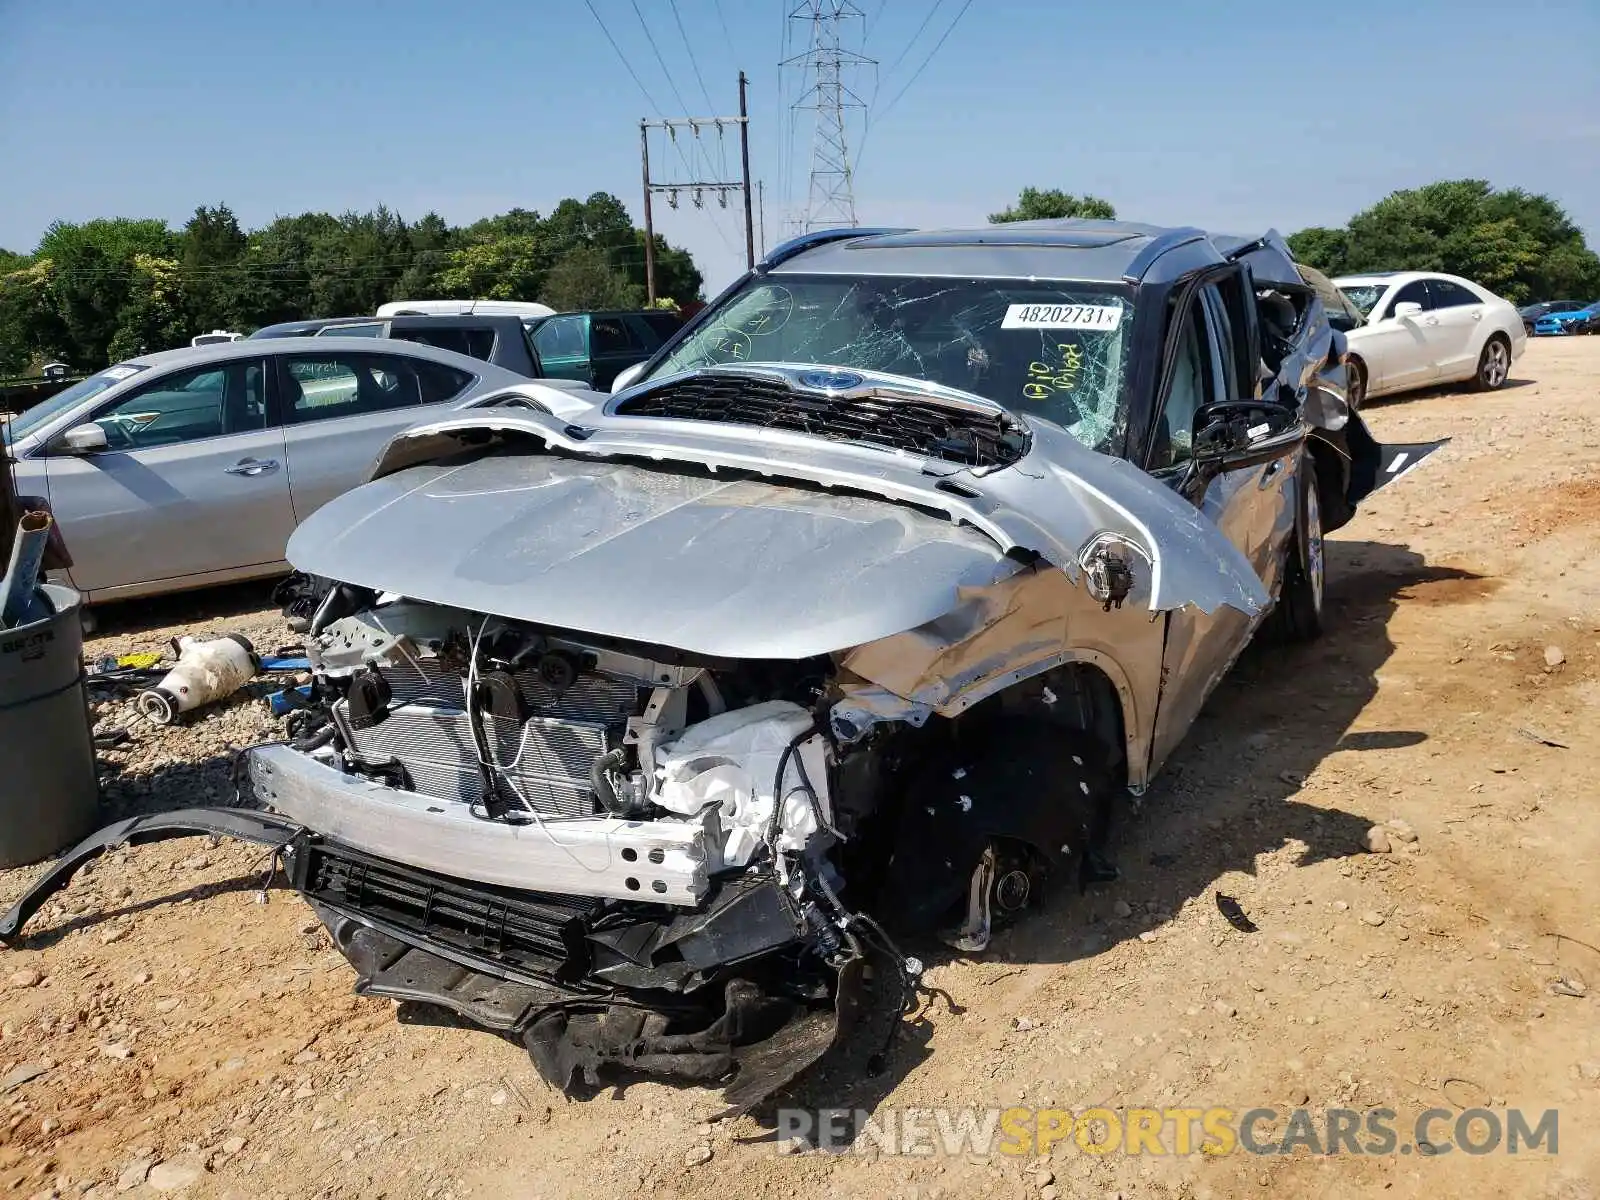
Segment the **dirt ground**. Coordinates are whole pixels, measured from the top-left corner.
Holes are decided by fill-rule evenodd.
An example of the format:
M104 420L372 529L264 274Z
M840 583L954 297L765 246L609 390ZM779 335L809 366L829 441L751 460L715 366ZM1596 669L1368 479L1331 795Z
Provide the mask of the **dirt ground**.
M935 995L906 1027L879 1076L828 1067L801 1081L791 1103L871 1109L1008 1106L1394 1109L1401 1144L1427 1108L1559 1109L1559 1151L1356 1155L1091 1155L1066 1138L1045 1160L996 1154L913 1157L793 1151L754 1116L708 1127L714 1093L646 1084L571 1103L544 1088L521 1049L487 1034L398 1023L393 1004L353 996L353 975L295 894L278 887L256 902L266 863L258 849L192 839L118 851L94 865L35 919L26 946L0 953L0 1183L22 1196L184 1193L199 1197L972 1196L1194 1200L1205 1196L1600 1198L1600 616L1600 338L1532 343L1501 394L1431 393L1374 404L1368 420L1386 441L1454 440L1421 469L1374 498L1329 547L1329 633L1310 649L1252 649L1217 695L1163 777L1124 820L1116 849L1124 881L1086 895L1066 892L975 960L929 951ZM131 725L132 744L104 756L109 815L230 798L233 753L278 731L260 702L243 699L176 732ZM291 641L258 586L110 612L91 653L158 648L177 631L243 629L267 649ZM1238 932L1218 912L1216 892L1234 897L1258 930ZM42 868L0 872L0 901L9 904ZM1387 854L1363 849L1370 826L1396 820Z

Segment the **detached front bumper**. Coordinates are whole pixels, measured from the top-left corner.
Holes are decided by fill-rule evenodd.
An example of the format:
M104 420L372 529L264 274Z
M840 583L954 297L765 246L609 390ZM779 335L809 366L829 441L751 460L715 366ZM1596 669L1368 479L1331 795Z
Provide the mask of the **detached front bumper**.
M309 826L305 802L295 814L226 808L190 809L124 820L105 827L71 849L0 919L0 942L16 945L28 921L87 862L115 846L202 835L233 837L265 846L280 854L291 885L308 901L357 973L356 992L400 1001L402 1021L466 1023L522 1042L544 1080L569 1094L614 1072L723 1086L729 1115L745 1111L817 1061L854 1020L860 1006L862 960L857 956L833 968L816 957L805 922L771 880L750 877L719 883L705 879L703 864L682 869L685 880L698 874L704 902L692 909L633 898L631 903L459 878L385 857ZM420 830L443 829L432 844L436 857L460 860L499 847L501 875L536 875L548 865L547 843L493 822L479 821L490 841L436 823L379 820L410 800L397 801L359 795L341 829L371 844L388 838L423 854ZM324 786L320 801L334 810L358 783L294 751L275 748L253 765L283 794L304 799ZM608 845L618 865L633 830L594 831L621 840Z

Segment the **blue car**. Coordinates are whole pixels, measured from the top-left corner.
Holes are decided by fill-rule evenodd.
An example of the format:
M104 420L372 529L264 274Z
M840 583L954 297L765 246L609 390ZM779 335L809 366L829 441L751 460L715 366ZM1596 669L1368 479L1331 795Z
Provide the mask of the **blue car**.
M1536 336L1561 335L1583 332L1594 332L1600 328L1600 300L1585 307L1552 311L1537 318L1534 323L1533 331Z

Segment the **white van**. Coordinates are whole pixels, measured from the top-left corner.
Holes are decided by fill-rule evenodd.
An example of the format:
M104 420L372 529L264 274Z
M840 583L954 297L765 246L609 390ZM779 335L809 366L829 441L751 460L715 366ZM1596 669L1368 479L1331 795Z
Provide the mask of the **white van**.
M190 347L195 347L243 340L243 335L237 332L222 330L214 330L210 332L197 335L191 339Z
M541 318L554 315L555 310L549 306L535 302L479 299L475 300L423 300L390 302L380 305L374 315L380 317L441 314L450 315L480 314L485 315L514 315L529 319Z

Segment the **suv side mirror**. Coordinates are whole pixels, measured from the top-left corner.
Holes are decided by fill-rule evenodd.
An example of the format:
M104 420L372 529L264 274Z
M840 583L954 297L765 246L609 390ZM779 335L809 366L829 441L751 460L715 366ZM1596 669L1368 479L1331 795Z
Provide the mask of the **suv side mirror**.
M641 362L632 365L619 372L613 381L610 390L611 394L619 393L627 388L637 381L644 371L645 363Z
M1395 303L1391 316L1397 320L1403 320L1420 315L1423 310L1419 303L1406 301Z
M70 428L61 435L58 445L63 453L73 455L87 455L108 450L108 441L104 428L96 423L90 422Z
M1202 406L1195 415L1192 439L1192 461L1201 468L1213 473L1245 467L1277 457L1303 437L1303 428L1298 412L1281 404L1251 400L1218 402Z

